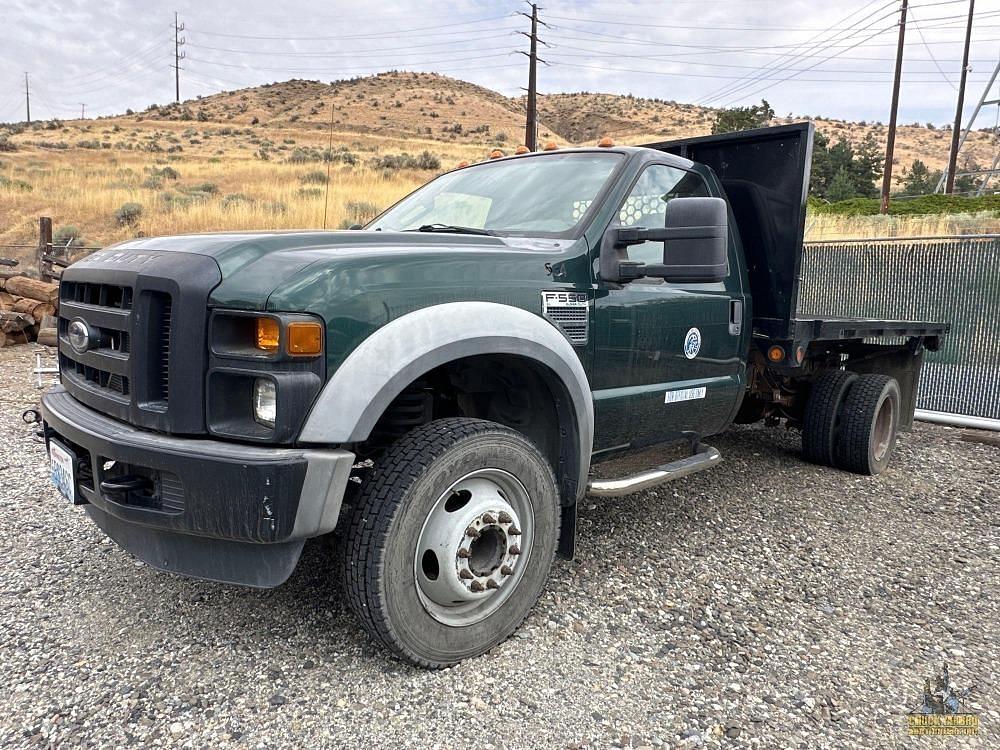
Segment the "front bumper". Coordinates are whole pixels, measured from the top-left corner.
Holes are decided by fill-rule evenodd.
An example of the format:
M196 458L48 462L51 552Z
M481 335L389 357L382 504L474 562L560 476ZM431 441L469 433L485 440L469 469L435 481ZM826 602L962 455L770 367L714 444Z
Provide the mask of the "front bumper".
M43 395L42 411L47 439L56 439L73 453L77 462L77 494L86 504L87 513L108 535L143 562L160 569L201 578L260 587L276 586L286 580L296 565L305 539L334 530L355 457L351 451L261 447L206 439L179 438L138 429L100 414L77 401L60 385ZM134 489L121 489L130 482L142 485Z

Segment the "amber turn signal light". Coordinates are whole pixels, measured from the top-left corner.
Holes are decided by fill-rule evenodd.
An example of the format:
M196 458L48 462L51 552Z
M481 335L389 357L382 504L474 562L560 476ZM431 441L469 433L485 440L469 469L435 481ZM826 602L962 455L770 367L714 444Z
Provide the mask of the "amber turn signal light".
M600 139L597 145L602 148L609 148L615 145L614 141L610 136L605 136Z
M545 143L543 147L543 151L553 151L558 149L558 145L552 141L550 141Z
M287 353L291 355L316 355L322 353L322 326L315 322L290 322L287 328L287 341L286 345Z
M278 350L280 338L280 327L278 321L272 318L261 317L256 319L256 335L255 342L256 348L266 352L273 352Z
M515 150L515 155L520 155L524 154L529 153L528 147L524 145L519 145Z
M785 360L785 351L781 346L775 345L768 349L768 356L769 360L776 363Z
M489 153L489 159L495 159L500 158L504 156L504 152L499 149L495 149Z

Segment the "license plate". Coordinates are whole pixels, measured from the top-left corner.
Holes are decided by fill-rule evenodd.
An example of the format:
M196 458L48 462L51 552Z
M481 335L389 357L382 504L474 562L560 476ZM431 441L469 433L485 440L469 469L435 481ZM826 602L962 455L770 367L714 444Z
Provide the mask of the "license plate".
M50 475L53 483L66 500L72 504L76 504L75 457L70 451L54 440L49 441Z

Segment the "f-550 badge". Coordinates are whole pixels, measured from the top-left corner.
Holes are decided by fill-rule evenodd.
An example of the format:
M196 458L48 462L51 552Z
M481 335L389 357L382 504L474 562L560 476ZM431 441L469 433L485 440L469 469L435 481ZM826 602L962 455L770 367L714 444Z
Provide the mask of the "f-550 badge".
M686 358L693 359L697 356L700 350L702 342L702 337L698 328L691 328L687 333L684 340L683 351Z

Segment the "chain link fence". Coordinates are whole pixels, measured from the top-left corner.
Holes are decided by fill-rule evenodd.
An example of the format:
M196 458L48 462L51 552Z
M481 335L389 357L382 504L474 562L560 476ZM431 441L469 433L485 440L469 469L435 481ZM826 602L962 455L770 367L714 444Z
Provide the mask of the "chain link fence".
M1000 428L1000 235L972 235L968 236L853 240L805 243L798 308L799 314L917 320L951 323L951 329L939 351L927 353L919 387L917 409L996 421L995 427Z

